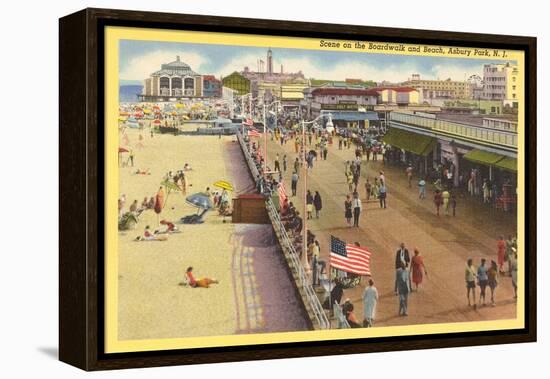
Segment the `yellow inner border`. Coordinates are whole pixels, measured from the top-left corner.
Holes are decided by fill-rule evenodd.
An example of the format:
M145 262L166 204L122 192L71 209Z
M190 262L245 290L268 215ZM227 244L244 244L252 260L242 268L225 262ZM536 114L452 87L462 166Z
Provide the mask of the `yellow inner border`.
M525 283L524 260L525 180L524 163L525 141L524 118L525 114L524 93L525 67L524 52L506 50L507 58L490 57L493 61L504 60L516 60L519 72L518 93L520 93L518 115L518 232L518 284L517 319L503 320L385 327L320 331L309 331L201 337L118 341L118 228L117 221L118 177L117 151L118 147L119 41L124 39L137 40L212 44L339 51L366 53L365 50L353 48L348 49L319 47L320 39L308 38L249 35L241 34L183 31L119 27L106 27L105 32L105 213L105 342L104 353L145 351L262 344L379 337L496 330L519 329L524 327L525 317L524 307L525 303L523 288ZM380 54L456 57L443 54L381 51ZM489 57L462 57L466 59L486 59ZM370 50L368 54L377 54Z

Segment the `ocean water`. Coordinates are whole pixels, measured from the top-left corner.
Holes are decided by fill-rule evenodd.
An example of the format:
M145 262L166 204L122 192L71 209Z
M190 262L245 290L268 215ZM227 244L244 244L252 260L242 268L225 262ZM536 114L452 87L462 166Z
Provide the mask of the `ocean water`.
M119 102L137 102L138 100L137 95L142 93L143 87L143 85L120 85L119 88Z

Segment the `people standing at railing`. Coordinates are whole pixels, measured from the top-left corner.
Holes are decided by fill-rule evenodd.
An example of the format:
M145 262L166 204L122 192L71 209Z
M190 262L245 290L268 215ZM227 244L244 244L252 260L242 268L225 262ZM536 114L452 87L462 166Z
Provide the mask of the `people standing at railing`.
M303 226L303 221L300 215L300 211L296 211L295 216L289 225L290 229L290 231L294 233L294 236L300 236Z
M331 283L331 290L329 295L322 304L324 309L332 310L333 304L340 304L342 298L344 293L344 287L340 279L336 278Z
M320 283L320 276L324 274L326 267L326 262L320 259L320 245L316 238L313 242L311 249L312 267L312 285L317 287Z
M342 311L344 315L346 320L351 328L360 328L361 326L358 321L355 315L354 310L354 306L350 299L346 299L343 305L342 306Z
M294 218L296 213L296 210L294 205L293 202L289 202L288 205L288 207L283 207L281 211L281 220L284 221L288 221Z

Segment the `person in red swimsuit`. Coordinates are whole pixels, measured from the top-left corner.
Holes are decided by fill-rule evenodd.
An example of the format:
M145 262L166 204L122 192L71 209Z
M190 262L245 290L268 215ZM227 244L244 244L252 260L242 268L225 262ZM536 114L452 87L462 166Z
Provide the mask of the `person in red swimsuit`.
M204 277L204 278L199 279L195 279L195 278L192 272L193 271L193 267L188 267L186 271L186 275L188 280L189 285L192 287L196 287L209 288L211 283L212 284L218 284L219 282L218 280L211 278Z

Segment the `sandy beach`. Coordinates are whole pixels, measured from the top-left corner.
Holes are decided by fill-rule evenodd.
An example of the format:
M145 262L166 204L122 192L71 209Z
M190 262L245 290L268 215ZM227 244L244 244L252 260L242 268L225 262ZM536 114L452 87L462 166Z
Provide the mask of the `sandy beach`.
M119 233L118 317L119 339L171 338L276 331L306 330L309 324L301 303L296 294L270 225L231 224L229 217L225 224L216 211L207 212L204 225L182 225L177 222L183 216L196 213L197 209L185 203L185 196L205 190L218 180L229 180L235 188L234 196L254 190L252 181L244 167L241 154L235 137L154 135L136 130L127 130L128 147L134 150L134 167L120 167L120 195L126 194L126 210L135 198L140 205L144 197L154 196L166 172L182 169L186 162L194 169L187 173L187 195L177 192L170 193L160 219L172 220L182 232L170 235L167 241L134 242L135 236L142 235L146 224L153 230L158 227L157 216L152 209L142 213L135 229ZM218 279L220 283L205 289L179 285L184 279L187 266L193 266L195 278L206 276ZM150 171L150 175L135 175L137 168ZM138 141L141 133L144 140ZM127 154L121 158L126 161Z

